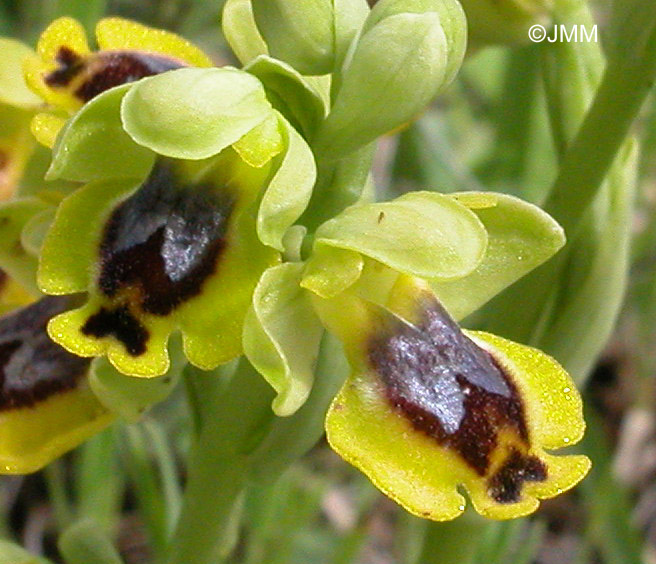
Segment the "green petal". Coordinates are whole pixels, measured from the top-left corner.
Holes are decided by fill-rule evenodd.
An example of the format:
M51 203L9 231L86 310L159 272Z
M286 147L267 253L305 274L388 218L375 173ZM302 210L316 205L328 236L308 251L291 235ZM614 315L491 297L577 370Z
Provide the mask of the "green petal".
M293 67L281 61L262 55L249 63L244 69L258 78L264 86L274 106L289 120L295 125L299 126L301 131L307 136L311 136L325 116L327 110L321 95L308 80L307 80Z
M97 96L88 103L70 120L59 134L53 150L53 160L47 175L48 179L62 178L82 182L110 178L143 178L152 166L155 155L150 151L134 142L123 128L120 117L120 108L122 100L132 85L126 84L108 90Z
M222 14L222 29L224 37L241 63L245 65L260 55L268 54L268 48L258 30L254 19L251 0L226 0Z
M299 285L303 267L301 263L287 263L267 270L262 276L253 296L253 305L246 318L244 329L244 352L250 361L278 393L273 403L273 411L280 416L290 416L301 407L309 395L314 377L314 368L318 353L323 329L319 320L314 312L308 295Z
M476 269L465 277L449 281L432 280L431 285L440 300L456 319L461 319L475 311L499 292L554 255L565 243L564 232L553 218L537 207L510 195L468 192L452 195L455 200L471 209L480 219L488 234L488 244L484 257ZM481 201L482 196L488 201Z
M267 187L261 202L257 219L257 231L261 241L265 244L281 251L285 250L282 241L286 231L301 215L306 208L312 194L312 189L316 179L316 167L313 153L305 141L289 124L284 118L280 117L280 122L284 135L284 143L287 149L273 177Z
M317 137L316 146L318 152L336 157L345 155L371 142L381 135L402 125L415 117L429 102L443 85L447 68L447 41L437 13L413 14L404 13L388 17L360 38L349 65L344 72L342 85L331 111Z
M475 270L484 254L487 240L484 227L474 213L451 198L439 194L426 192L417 192L407 194L391 202L360 205L349 207L337 217L324 223L316 232L315 245L327 245L359 252L398 271L426 278L450 279L464 276Z
M35 295L39 294L36 284L37 259L26 251L21 242L21 235L26 225L39 213L49 208L47 204L36 198L25 198L5 203L0 205L0 267L8 273L25 288Z
M334 15L335 50L336 68L344 61L350 46L360 30L370 12L369 5L366 0L333 0Z
M362 273L364 262L362 256L356 252L326 245L317 245L314 250L306 265L301 282L301 286L324 298L334 297L348 288L356 282Z
M327 74L333 70L334 60L333 11L331 0L298 0L291 2L284 0L251 0L256 23L273 57L285 61L304 74L313 75Z
M216 154L233 143L269 117L272 110L261 84L253 75L225 67L208 69L192 68L180 69L145 79L136 84L123 99L121 112L124 128L136 142L162 155L183 159L203 159Z
M0 65L0 102L13 106L28 109L33 109L42 105L42 100L27 87L23 77L22 63L25 58L35 55L34 51L26 45L13 39L1 37L0 42L0 51L2 55L2 65Z
M171 366L165 375L152 378L136 378L119 373L105 358L99 358L92 361L89 377L89 385L98 399L106 408L130 422L136 422L155 404L165 400L177 384L186 362L179 339L173 339L170 349Z

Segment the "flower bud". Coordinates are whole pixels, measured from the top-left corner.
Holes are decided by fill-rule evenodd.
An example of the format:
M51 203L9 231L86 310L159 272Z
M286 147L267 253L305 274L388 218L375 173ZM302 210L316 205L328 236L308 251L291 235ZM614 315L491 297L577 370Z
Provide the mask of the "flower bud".
M455 0L382 0L374 8L365 23L357 43L347 58L340 89L331 113L327 118L316 142L317 150L338 157L373 141L379 136L400 126L414 118L455 75L461 63L465 48L466 25L463 11Z
M546 23L551 8L553 4L553 0L460 0L466 14L469 28L470 40L475 44L510 44L525 43L529 41L528 30L533 25Z
M290 64L303 74L325 74L332 71L334 63L333 9L331 0L296 0L292 2L285 0L252 0L253 12L255 20L272 56Z

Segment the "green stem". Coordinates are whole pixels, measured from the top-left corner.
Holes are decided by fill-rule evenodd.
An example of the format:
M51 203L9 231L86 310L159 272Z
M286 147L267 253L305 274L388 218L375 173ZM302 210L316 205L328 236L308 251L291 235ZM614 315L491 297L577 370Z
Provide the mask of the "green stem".
M481 538L484 532L491 523L472 512L468 512L454 521L439 523L431 523L427 527L421 554L417 563L426 564L468 564L472 562Z
M214 373L194 374L195 403L202 414L202 422L198 438L193 450L189 465L189 475L180 518L169 553L168 564L215 564L227 556L231 548L231 534L234 529L234 520L241 495L246 483L250 466L250 451L268 427L272 414L270 406L274 393L259 374L243 358L228 386Z
M323 433L323 421L330 402L346 377L348 366L338 341L327 335L323 342L316 372L316 382L306 404L295 414L286 418L276 418L270 408L274 393L262 377L243 358L229 382L213 373L187 372L193 394L194 408L200 415L200 428L189 466L189 476L180 518L170 550L168 564L216 564L224 559L232 549L235 521L239 516L242 493L248 484L266 485L277 480L290 464L302 456L319 440Z
M643 23L653 28L642 49L631 57L615 57L610 60L593 103L576 136L565 154L556 182L545 204L545 209L558 220L568 234L572 235L582 214L589 206L611 166L656 78L656 9L651 16L653 21Z

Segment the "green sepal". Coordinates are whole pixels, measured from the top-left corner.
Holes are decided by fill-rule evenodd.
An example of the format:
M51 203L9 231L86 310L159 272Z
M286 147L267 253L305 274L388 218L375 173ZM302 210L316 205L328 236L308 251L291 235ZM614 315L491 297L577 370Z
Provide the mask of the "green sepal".
M32 554L28 552L18 545L7 540L0 540L0 564L51 564L50 561Z
M437 14L433 12L421 14L397 14L384 19L360 37L343 76L342 84L333 107L318 134L315 145L316 151L320 154L333 157L343 156L370 142L416 117L443 86L446 74L448 49L446 37Z
M93 182L81 188L62 201L57 211L54 222L43 243L38 272L38 285L45 293L59 295L87 291L91 283L92 272L90 268L95 262L98 242L104 225L105 219L114 202L138 186L138 181L108 180Z
M431 286L440 300L454 318L461 319L473 312L502 290L553 256L565 244L565 236L562 229L554 219L538 207L510 195L495 193L465 192L451 195L454 199L474 212L484 225L488 235L488 245L482 260L476 269L466 276L449 281L431 280Z
M56 212L56 208L52 207L37 213L27 222L21 232L21 244L25 250L33 256L38 257L47 233L54 219Z
M360 253L350 250L319 244L314 248L313 252L306 265L301 282L301 286L324 298L334 297L354 284L359 278L362 273L364 261Z
M299 285L304 265L300 263L286 263L269 269L263 274L253 295L253 304L245 319L243 340L244 352L248 359L278 393L271 406L278 416L289 416L296 412L306 400L311 390L314 377L314 369L319 349L323 328L313 309L309 296Z
M317 173L313 154L310 148L301 136L283 117L279 115L279 122L283 137L283 143L286 149L272 178L269 182L260 204L257 219L257 234L263 243L280 251L284 251L283 240L286 231L301 215L305 210L310 200Z
M35 109L43 104L42 100L28 88L23 77L22 65L25 58L35 56L34 51L26 45L16 40L0 36L0 51L2 55L2 65L0 65L0 102L15 107L27 109Z
M182 371L186 364L179 335L171 339L169 346L170 367L165 375L151 378L135 378L131 376L127 376L117 371L106 358L95 358L91 365L89 375L89 385L98 399L106 408L129 422L136 422L154 405L166 399L179 382Z
M314 75L327 74L333 70L334 59L333 9L331 0L297 0L293 2L286 0L252 0L252 4L255 21L269 49L271 55L290 64L303 74Z
M83 182L110 178L143 178L152 166L155 155L150 151L134 142L123 128L120 116L120 109L123 98L133 85L125 84L103 92L90 101L67 123L59 134L53 150L53 160L46 175L47 179L64 179Z
M311 136L316 130L326 113L326 107L320 93L298 71L288 64L262 54L245 66L244 70L256 76L262 83L274 107L303 132L306 136Z
M221 68L184 68L144 79L132 87L122 100L121 115L124 128L136 142L162 155L182 159L199 160L215 155L239 139L270 116L272 110L261 84L254 76L236 69L225 67Z
M333 0L334 18L335 48L335 68L339 69L345 58L352 42L360 31L370 12L369 5L366 0Z
M315 237L315 246L326 245L355 251L384 264L397 271L425 278L451 279L466 276L477 267L484 254L487 242L487 236L483 225L474 213L448 196L427 192L412 192L390 202L356 205L348 208L338 216L324 223L317 231Z
M257 28L254 17L251 0L227 0L224 6L222 14L222 27L223 35L238 59L244 66L258 56L268 54L268 48Z
M406 13L420 14L433 12L438 14L447 42L447 67L444 86L450 84L455 77L463 61L467 45L467 22L464 10L458 0L380 0L374 7L363 28L362 33L366 33L378 23L388 17L399 14Z
M26 290L35 295L40 295L36 286L37 259L24 248L21 242L21 235L25 227L31 219L41 212L49 208L48 204L36 198L30 197L4 203L0 205L0 267L23 286Z

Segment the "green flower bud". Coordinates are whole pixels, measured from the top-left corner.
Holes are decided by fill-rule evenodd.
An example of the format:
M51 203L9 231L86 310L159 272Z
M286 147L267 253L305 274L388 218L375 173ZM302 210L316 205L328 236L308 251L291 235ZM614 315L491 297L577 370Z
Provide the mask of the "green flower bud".
M324 123L315 144L317 151L337 157L344 155L411 120L424 109L431 99L453 79L464 55L466 40L466 24L464 14L456 0L382 0L373 9L366 21L357 42L347 56L340 89L331 112Z
M331 0L297 0L293 2L286 0L252 0L253 11L255 20L272 56L287 62L304 74L324 74L332 71L334 64L333 8Z
M528 30L533 25L546 23L553 4L553 0L460 0L466 14L469 28L470 40L476 44L508 44L527 43L529 39Z

